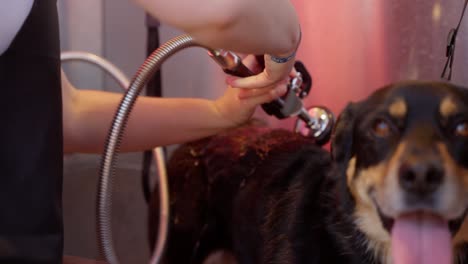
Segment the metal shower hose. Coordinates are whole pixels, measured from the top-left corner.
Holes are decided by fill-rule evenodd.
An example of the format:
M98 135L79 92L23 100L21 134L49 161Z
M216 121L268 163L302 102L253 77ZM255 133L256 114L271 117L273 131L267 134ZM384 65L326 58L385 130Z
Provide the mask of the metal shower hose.
M106 142L105 149L101 162L101 166L98 190L98 203L97 207L98 219L98 232L100 248L106 260L111 264L118 264L119 262L115 252L112 237L111 222L112 182L115 171L114 167L125 127L131 111L138 96L142 89L164 61L177 52L188 47L198 46L210 50L195 42L192 37L186 35L182 35L172 39L165 43L150 55L139 68L123 98L114 117ZM163 161L159 161L163 164L158 164L160 169L159 174L160 208L160 218L158 230L158 235L153 255L150 263L159 263L162 257L167 237L169 218L169 205L167 185L167 177Z
M126 75L116 66L104 58L88 52L78 51L66 51L61 53L61 60L62 62L80 61L89 63L97 66L110 75L119 85L124 91L130 86L130 82ZM165 206L161 206L162 209L168 208L167 182L166 177L166 168L164 152L161 146L153 149L153 154L155 158L155 163L159 178L159 192L161 196L161 201L164 201ZM164 245L167 233L167 224L159 228L162 229L158 234L158 240ZM168 223L168 212L164 211L164 213L161 213L159 219L160 223ZM161 251L159 250L155 252Z

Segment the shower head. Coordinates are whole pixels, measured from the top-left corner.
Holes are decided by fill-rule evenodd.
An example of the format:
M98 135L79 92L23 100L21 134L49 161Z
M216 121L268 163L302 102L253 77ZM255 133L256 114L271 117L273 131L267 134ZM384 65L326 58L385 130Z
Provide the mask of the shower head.
M307 112L301 112L298 119L296 121L294 131L303 135L307 137L311 137L315 139L317 144L321 146L327 143L330 139L335 121L335 117L332 111L327 108L323 106L314 106L306 110Z

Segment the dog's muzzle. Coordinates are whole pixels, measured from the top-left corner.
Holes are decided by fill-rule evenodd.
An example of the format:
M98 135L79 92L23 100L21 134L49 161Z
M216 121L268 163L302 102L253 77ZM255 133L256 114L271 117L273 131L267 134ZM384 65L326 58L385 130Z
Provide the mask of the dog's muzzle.
M402 162L398 170L398 182L404 196L404 202L410 207L415 207L430 208L434 204L437 194L436 192L442 184L444 180L444 170L440 160L435 158L427 159L407 159Z
M397 197L390 201L380 200L380 203L393 208L391 217L385 215L385 211L378 209L380 217L384 226L391 235L393 260L397 263L452 263L452 247L451 240L453 236L459 229L465 215L462 211L453 209L461 207L453 204L461 202L456 199L457 194L447 187L453 178L444 165L444 160L436 148L423 147L410 145L403 152L394 166L392 178L394 192L392 196Z

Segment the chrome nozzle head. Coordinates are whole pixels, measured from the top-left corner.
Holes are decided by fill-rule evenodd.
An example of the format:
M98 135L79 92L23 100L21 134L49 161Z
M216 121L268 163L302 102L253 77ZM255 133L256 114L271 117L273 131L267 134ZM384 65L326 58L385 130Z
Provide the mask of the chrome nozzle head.
M229 51L228 51L220 49L216 50L212 50L208 51L209 56L224 70L233 70L237 68L241 63L242 61L240 57L234 53Z

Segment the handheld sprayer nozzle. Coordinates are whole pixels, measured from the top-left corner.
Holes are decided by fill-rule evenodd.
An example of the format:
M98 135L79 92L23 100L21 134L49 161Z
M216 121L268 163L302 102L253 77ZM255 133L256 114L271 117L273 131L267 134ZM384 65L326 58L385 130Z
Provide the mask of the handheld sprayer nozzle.
M210 57L214 59L214 61L218 63L217 64L221 66L222 69L235 69L241 62L241 58L235 54L231 52L220 49L217 50L209 50L208 53Z
M297 76L291 79L288 88L288 92L281 98L279 98L269 103L263 104L262 107L268 114L273 115L280 119L298 115L301 112L300 118L311 120L311 118L307 118L308 113L303 107L302 100L296 95L300 91L303 80L302 75L298 72ZM220 49L216 50L209 50L208 53L211 58L222 68L225 73L235 76L242 77L247 77L255 74L243 64L241 58L236 54L232 52Z
M272 115L280 119L296 116L304 122L315 138L319 138L320 136L327 135L333 121L331 115L311 115L308 110L304 108L302 100L302 93L307 94L310 87L306 90L303 89L303 84L304 80L301 72L298 71L297 75L289 80L288 89L285 95L269 103L262 104L262 108L267 114ZM242 59L235 53L229 51L218 49L220 50L209 50L208 54L223 70L226 73L234 76L243 77L247 77L255 74L242 63ZM309 74L305 71L306 77Z
M255 74L247 68L242 62L242 59L236 54L232 52L220 49L216 50L209 50L208 54L223 70L226 73L234 76L243 77L247 77Z

